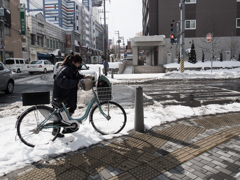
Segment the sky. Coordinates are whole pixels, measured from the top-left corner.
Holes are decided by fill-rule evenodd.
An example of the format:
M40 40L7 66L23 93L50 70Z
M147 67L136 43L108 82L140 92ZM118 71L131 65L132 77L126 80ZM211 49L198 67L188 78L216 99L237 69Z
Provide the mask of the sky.
M142 0L110 0L110 3L106 0L107 10L105 10L110 12L106 14L107 18L107 22L109 25L109 38L110 38L114 37L115 43L117 40L118 36L115 31L119 31L121 38L123 35L125 44L126 44L127 40L134 37L137 33L142 32Z
M104 136L96 132L91 125L88 120L84 122L80 125L80 129L76 132L71 134L66 134L64 138L60 138L48 144L40 144L33 148L28 147L21 142L16 135L16 127L15 129L16 118L25 110L30 107L26 106L22 106L22 102L16 102L8 105L0 104L0 121L2 125L0 127L0 176L3 176L4 174L38 161L49 156L58 155L78 150L80 148L88 147L97 143L105 139L110 139L114 137L128 134L128 132L134 128L134 107L125 108L127 116L127 123L124 129L118 135L110 135ZM213 104L204 106L196 107L183 106L179 105L163 106L159 102L154 102L154 105L144 106L144 123L145 129L150 129L155 126L158 126L164 123L175 121L179 119L207 115L214 115L219 113L238 112L240 108L240 103L225 104L223 105ZM228 78L240 78L240 68L236 68L234 69L226 69L214 70L212 74L211 71L187 71L183 73L177 72L164 73L146 74L133 74L129 76L129 74L119 74L114 75L114 80L109 73L108 77L112 83L119 79L125 83L132 79L134 80L138 79L171 79L192 77L199 79L204 79L213 78L217 79ZM41 84L47 83L45 81L40 81L40 79L36 79L35 81L27 81L23 79L17 79L16 84L26 83ZM222 65L228 64L228 67L239 66L240 62L234 61L227 61ZM76 111L73 117L78 118L85 111ZM89 65L91 69L97 69L102 65ZM80 96L87 97L87 92L82 91ZM180 65L174 62L171 67L175 66L176 67ZM115 66L115 63L110 63L110 66ZM217 62L219 68L221 63L222 62ZM200 62L198 66L202 66ZM185 66L188 66L187 61ZM211 64L206 62L209 66Z

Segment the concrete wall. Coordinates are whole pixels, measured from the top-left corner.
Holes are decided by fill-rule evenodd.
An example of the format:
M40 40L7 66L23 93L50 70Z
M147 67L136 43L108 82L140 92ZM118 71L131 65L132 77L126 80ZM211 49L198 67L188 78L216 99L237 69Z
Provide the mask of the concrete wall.
M161 73L165 72L165 71L163 66L150 66L144 65L146 66L133 66L133 73L137 73L135 74L140 73Z

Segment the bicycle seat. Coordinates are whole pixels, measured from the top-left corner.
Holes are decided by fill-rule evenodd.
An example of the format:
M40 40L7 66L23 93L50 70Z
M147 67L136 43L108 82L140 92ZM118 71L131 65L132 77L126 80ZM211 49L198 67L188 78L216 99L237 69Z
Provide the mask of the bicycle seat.
M69 98L54 98L52 102L53 107L58 108L62 108L63 107L62 103L64 103L65 104L67 99Z

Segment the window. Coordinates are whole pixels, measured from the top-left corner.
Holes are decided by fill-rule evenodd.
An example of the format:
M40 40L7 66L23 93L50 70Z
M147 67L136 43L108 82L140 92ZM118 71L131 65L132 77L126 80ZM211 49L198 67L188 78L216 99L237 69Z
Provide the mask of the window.
M35 45L35 35L33 34L31 34L31 45Z
M240 18L237 18L236 21L236 28L240 28ZM239 0L239 2L240 2L240 1Z
M52 48L52 40L50 40L50 48Z
M3 7L7 9L10 9L10 5L9 0L4 0L3 3Z
M186 4L196 4L196 0L186 0L185 3Z
M23 60L19 60L20 62L20 64L24 64Z
M53 41L53 49L55 49L55 41Z
M4 32L5 36L9 36L10 38L11 34L11 28L4 26Z
M49 49L49 39L47 39L47 46Z
M56 49L58 49L58 41L56 41Z
M196 20L186 20L185 23L185 29L188 30L192 30L196 29Z
M41 47L43 47L43 37L39 36L37 36L37 45Z

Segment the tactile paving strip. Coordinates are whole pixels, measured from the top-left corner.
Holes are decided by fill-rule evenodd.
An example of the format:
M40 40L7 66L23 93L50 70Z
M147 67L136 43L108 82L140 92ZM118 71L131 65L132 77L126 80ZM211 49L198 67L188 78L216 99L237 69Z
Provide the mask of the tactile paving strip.
M207 129L215 129L226 126L230 126L240 124L240 121L239 114L229 114L226 119L226 117L223 118L220 114L219 116L211 117L205 119L195 120L196 123L201 126Z
M56 179L52 177L48 174L43 172L42 170L36 168L16 178L13 179L22 180L31 180L42 179L47 179L52 180Z
M205 130L205 129L200 127L190 126L182 124L178 124L171 127L165 129L161 131L157 130L153 131L155 132L154 136L167 140L169 140L181 143L185 141L185 140L189 138L193 138L199 134L204 132Z
M151 154L153 153L145 152L144 154L137 159L137 161L142 162L148 162L158 157L158 156Z

